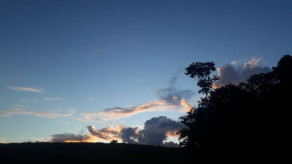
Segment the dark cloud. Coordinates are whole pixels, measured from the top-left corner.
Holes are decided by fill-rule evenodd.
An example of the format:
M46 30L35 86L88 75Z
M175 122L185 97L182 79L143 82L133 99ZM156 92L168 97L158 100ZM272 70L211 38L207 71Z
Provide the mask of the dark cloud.
M139 133L137 126L136 128L126 127L128 128L123 128L120 133L120 137L121 137L123 143L129 143L134 144L132 143L137 143L137 140Z
M51 136L50 142L77 142L90 140L90 136L84 135L80 136L82 135L71 134L69 133L66 133L62 134L55 134Z
M161 117L155 117L150 119L145 122L144 129L140 131L139 130L138 142L142 144L155 145L163 145L163 140L164 142L167 138L167 132L172 131L177 131L182 128L183 128L183 124L180 123L170 119L164 116L159 116Z
M229 83L236 84L242 82L244 82L252 75L260 73L266 73L271 71L272 70L268 67L262 66L260 63L261 58L254 58L249 61L243 64L241 64L235 61L230 64L228 64L224 66L218 68L218 74L220 77L220 79L214 83L213 87L215 88L219 88Z
M170 87L163 89L158 90L158 92L157 93L160 98L160 99L164 100L168 103L172 105L175 105L180 106L180 103L182 99L186 99L188 100L193 94L194 93L190 90L180 90L173 86L174 87Z

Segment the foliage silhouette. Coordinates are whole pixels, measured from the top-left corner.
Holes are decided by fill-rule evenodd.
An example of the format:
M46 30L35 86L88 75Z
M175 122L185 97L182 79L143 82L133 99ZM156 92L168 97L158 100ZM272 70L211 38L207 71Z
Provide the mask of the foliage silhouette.
M197 84L201 89L197 92L205 94L207 96L204 98L207 98L212 88L212 85L214 81L218 80L218 78L216 75L211 78L210 75L212 72L216 70L214 62L195 62L191 64L185 69L185 75L189 75L192 78L197 78L198 80Z
M288 110L291 105L289 101L291 92L291 87L292 63L292 56L286 55L279 60L277 67L274 67L272 72L264 74L257 74L250 77L247 81L236 85L230 84L214 90L209 90L209 97L204 102L204 107L200 103L198 109L193 109L184 116L180 118L181 122L187 127L179 131L181 144L198 153L200 158L206 159L211 156L218 159L250 159L271 158L282 154L277 152L288 140L288 133L287 129L291 129L288 115Z
M112 144L117 144L118 141L117 140L113 140L109 143Z

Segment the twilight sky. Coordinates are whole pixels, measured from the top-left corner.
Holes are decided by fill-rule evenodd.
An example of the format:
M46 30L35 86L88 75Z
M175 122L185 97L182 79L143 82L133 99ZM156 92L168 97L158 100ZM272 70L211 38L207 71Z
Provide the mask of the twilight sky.
M177 142L174 131L182 126L176 121L188 110L190 105L194 106L201 95L197 95L196 81L183 74L184 68L194 61L214 61L223 79L217 83L218 87L228 82L238 82L246 79L249 74L269 71L283 55L292 53L291 41L292 35L292 1L288 0L150 0L30 0L23 1L10 0L0 0L0 142L48 141L59 141L76 140L83 128L84 139L90 141L108 141L115 139L129 143L133 141L145 144L160 144L167 141ZM146 137L153 131L158 131L158 138L141 138L141 134ZM165 128L162 124L170 125Z

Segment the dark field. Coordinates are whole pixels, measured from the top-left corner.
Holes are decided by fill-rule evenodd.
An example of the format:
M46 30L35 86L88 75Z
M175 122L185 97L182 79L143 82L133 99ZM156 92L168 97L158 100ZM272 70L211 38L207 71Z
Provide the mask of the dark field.
M124 162L131 163L180 163L189 162L191 155L189 152L182 148L170 148L155 146L136 145L130 144L113 144L91 143L22 143L18 144L0 144L0 155L1 163L41 163L88 163L111 163L115 162L124 163Z

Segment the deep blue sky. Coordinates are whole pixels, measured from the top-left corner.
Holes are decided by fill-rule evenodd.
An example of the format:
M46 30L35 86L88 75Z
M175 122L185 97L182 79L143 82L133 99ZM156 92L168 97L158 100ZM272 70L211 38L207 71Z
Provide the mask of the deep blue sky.
M195 90L195 81L183 75L181 71L193 61L214 61L218 67L231 62L235 60L245 62L253 58L262 58L262 64L269 67L275 66L282 55L292 52L291 42L292 34L292 1L288 0L141 0L45 0L28 0L24 1L0 0L0 110L4 111L19 108L26 110L48 112L67 113L69 109L74 109L75 113L70 117L58 117L54 119L32 115L15 114L8 116L0 116L0 139L8 142L13 141L22 141L28 138L49 138L51 134L64 133L75 133L79 131L81 126L93 125L99 128L107 126L111 123L117 124L122 123L128 126L142 126L145 121L154 116L164 115L175 120L182 114L178 112L153 112L134 115L125 119L101 123L78 121L82 113L101 111L107 108L120 107L145 104L150 101L159 99L157 95L158 90L169 86L169 80L180 72L176 84L178 88ZM24 91L16 90L15 87L39 88L41 92ZM196 96L189 102L194 105Z

